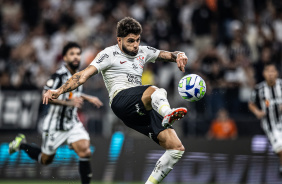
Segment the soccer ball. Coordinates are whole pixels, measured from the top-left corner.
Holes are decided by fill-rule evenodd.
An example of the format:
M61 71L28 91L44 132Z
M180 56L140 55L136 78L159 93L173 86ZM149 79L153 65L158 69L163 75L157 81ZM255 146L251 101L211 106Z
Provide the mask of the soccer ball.
M206 92L206 85L204 80L199 76L195 74L190 74L185 76L179 81L178 90L179 93L182 98L190 102L194 102L199 100L202 99Z

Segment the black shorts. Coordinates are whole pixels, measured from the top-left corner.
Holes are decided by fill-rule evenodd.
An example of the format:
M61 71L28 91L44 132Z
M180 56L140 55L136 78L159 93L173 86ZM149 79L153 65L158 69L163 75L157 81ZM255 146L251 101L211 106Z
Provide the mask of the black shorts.
M157 143L159 144L157 137L160 132L166 129L162 125L163 117L154 110L146 111L143 103L141 99L144 92L150 85L144 86L139 86L123 90L117 94L114 98L112 102L111 107L116 116L122 120L125 124L127 126L153 139Z

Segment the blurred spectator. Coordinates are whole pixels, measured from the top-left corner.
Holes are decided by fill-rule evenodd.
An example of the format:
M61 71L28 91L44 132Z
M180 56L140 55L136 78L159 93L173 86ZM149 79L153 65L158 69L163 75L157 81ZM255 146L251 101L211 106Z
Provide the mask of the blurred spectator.
M214 117L218 110L225 107L224 100L224 95L226 88L226 82L224 78L224 70L226 65L226 61L218 54L216 48L212 48L208 50L199 55L199 57L192 66L192 68L196 71L200 72L203 77L204 77L207 84L207 91L206 95L204 99L205 100L207 105L206 110L207 110L206 114L210 117Z
M85 19L85 23L88 27L93 35L94 34L95 34L97 30L97 28L104 20L105 19L102 13L103 13L105 8L105 4L102 2L98 2L91 6L90 16L86 18Z
M211 48L213 43L214 39L212 36L212 30L214 22L214 17L213 13L208 7L205 3L204 0L201 0L197 1L198 5L197 6L193 12L192 17L192 21L193 29L195 36L193 42L196 49L200 52L205 50Z
M142 23L144 21L146 17L147 11L145 7L145 2L142 0L137 0L129 9L131 16L137 20Z
M264 65L271 62L272 62L272 51L270 47L268 46L264 46L261 51L259 59L254 65L255 73L255 78L257 83L262 82L264 79L263 74L262 76Z
M231 139L235 139L237 136L237 128L235 122L229 116L228 112L224 109L220 109L217 114L217 115L216 119L213 120L208 133L207 135L209 139L215 139L222 140Z
M142 80L142 85L154 85L156 84L153 70L153 65L150 63L149 63L143 67L146 67L144 68L145 70L143 73L141 80Z
M231 37L229 29L229 25L232 20L240 18L239 17L238 13L239 5L240 1L234 0L218 0L217 2L218 26L219 26L218 31L218 42L221 43L226 43Z
M179 18L178 18L180 23L182 26L182 31L181 35L184 40L191 40L192 38L192 17L194 10L196 2L192 0L186 0L182 6L180 8Z
M144 0L131 1L127 0L108 1L76 0L67 1L57 0L0 0L0 82L2 88L11 88L34 87L41 88L47 78L61 63L61 56L59 52L66 41L76 41L81 44L83 48L81 69L85 68L95 57L98 52L105 47L116 43L116 22L125 16L131 16L140 21L143 27L143 31L141 39L142 45L148 45L161 49L174 51L183 50L188 57L188 63L185 74L176 71L177 67L172 68L169 63L156 62L153 66L145 66L144 73L150 83L156 83L172 92L170 96L175 106L181 103L187 104L178 96L177 87L178 80L186 74L191 73L199 74L205 79L207 86L207 93L203 100L192 105L188 105L193 113L193 117L189 117L189 123L195 125L192 132L198 135L203 135L209 127L208 123L220 108L226 108L232 117L236 118L236 123L240 122L237 118L243 116L234 116L238 113L249 116L245 108L250 89L253 85L255 79L258 83L263 79L261 75L262 68L265 63L273 62L277 64L279 70L282 74L282 19L281 2L276 0L247 1L229 0ZM85 90L98 92L103 101L108 100L102 80L102 76L98 76L85 85ZM87 121L91 122L94 118L96 123L100 121L96 117L85 114ZM164 67L157 67L161 64L167 65Z
M249 62L251 53L248 45L244 38L244 31L243 26L241 22L237 20L235 20L230 23L230 28L232 32L232 38L230 42L226 47L226 52L224 53L228 55L225 56L227 61L229 61L226 68L224 77L226 82L227 82L227 89L225 95L226 104L226 108L228 108L228 111L232 113L239 113L240 107L239 94L241 83L241 81L239 77L240 73L239 69L244 62Z

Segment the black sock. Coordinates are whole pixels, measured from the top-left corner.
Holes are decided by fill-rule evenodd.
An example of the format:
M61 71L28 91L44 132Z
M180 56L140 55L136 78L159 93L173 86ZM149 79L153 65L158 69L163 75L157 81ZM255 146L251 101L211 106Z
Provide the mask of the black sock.
M28 155L31 158L37 161L38 161L38 157L41 152L41 148L35 145L23 143L20 145L20 149L25 151Z
M90 162L90 158L80 158L79 163L79 171L81 178L81 180L82 184L89 184L92 176L91 166Z

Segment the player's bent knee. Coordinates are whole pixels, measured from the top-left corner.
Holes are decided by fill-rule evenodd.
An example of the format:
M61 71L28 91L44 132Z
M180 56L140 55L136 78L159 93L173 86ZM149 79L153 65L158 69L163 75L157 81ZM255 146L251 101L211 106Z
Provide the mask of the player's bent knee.
M185 148L182 144L178 146L175 150L183 151L184 153L185 149Z
M176 150L167 150L166 152L170 155L171 159L171 160L173 163L173 165L178 162L178 159L179 161L182 157L184 153L184 151Z
M167 96L167 91L163 88L153 88L155 89L151 96L152 99L154 96L161 96L159 95L163 96L163 94L166 98Z
M48 165L52 163L53 162L53 158L47 157L49 158L42 158L41 160L41 164L44 165Z

